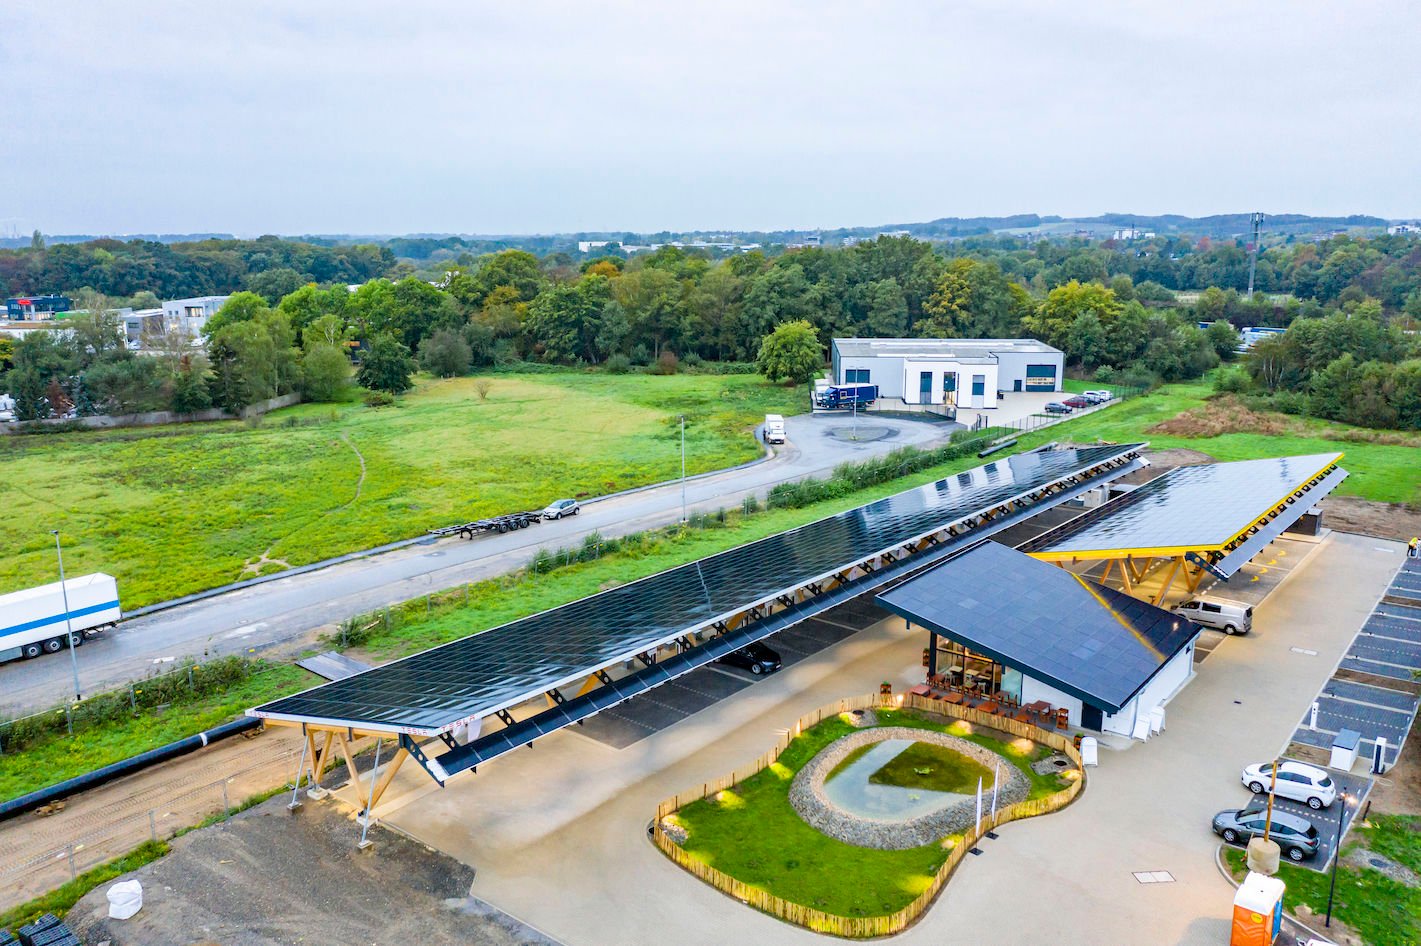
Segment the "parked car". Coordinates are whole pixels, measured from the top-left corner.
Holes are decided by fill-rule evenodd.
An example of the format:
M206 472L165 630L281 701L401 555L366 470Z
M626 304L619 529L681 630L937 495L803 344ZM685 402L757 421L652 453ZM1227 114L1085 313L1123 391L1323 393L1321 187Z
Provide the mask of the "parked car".
M1105 389L1096 389L1083 392L1082 396L1096 403L1105 403L1114 398L1113 392Z
M1049 402L1044 407L1045 413L1062 414L1068 414L1072 412L1072 408L1061 402Z
M1336 799L1337 787L1326 771L1320 768L1291 760L1284 760L1278 767L1275 796L1306 803L1313 811L1329 807ZM1256 794L1268 793L1272 784L1273 762L1251 764L1242 771L1241 782Z
M1066 399L1062 402L1064 405L1073 409L1081 409L1093 406L1094 402L1081 395L1077 395Z
M580 510L580 503L574 499L560 499L550 504L541 511L542 518L556 520L568 516L577 515Z
M1251 629L1252 607L1241 602L1215 597L1199 597L1190 599L1174 607L1173 612L1199 625L1223 631L1228 634L1247 634Z
M717 662L745 669L756 675L771 673L781 669L782 663L780 655L763 643L755 642L716 660Z
M1320 848L1320 838L1316 827L1305 818L1274 808L1269 835L1279 846L1284 855L1295 863L1315 856ZM1230 844L1245 843L1253 837L1263 837L1268 821L1266 807L1255 801L1243 809L1222 811L1215 815L1212 822L1213 831Z

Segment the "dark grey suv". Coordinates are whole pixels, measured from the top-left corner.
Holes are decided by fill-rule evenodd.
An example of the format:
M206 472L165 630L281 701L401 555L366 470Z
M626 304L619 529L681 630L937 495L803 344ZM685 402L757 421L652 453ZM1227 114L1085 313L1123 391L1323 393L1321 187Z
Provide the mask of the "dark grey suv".
M1274 808L1270 837L1279 845L1283 855L1296 862L1316 856L1321 841L1316 828L1304 818ZM1243 809L1222 811L1215 816L1212 823L1213 830L1227 842L1245 844L1253 837L1263 837L1267 818L1266 803L1253 803Z

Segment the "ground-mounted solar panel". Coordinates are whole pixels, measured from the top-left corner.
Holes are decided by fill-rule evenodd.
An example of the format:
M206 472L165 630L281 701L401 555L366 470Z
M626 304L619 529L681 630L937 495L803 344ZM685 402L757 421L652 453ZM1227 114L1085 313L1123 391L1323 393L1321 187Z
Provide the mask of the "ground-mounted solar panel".
M1020 550L1043 557L1090 557L1091 552L1130 551L1137 555L1179 555L1189 551L1220 550L1239 537L1269 511L1315 479L1323 478L1280 517L1279 534L1337 485L1346 474L1335 467L1342 454L1322 454L1178 467L1022 545Z
M1200 632L1194 624L1154 605L988 540L878 597L880 604L912 621L1111 713L1118 712L1149 679Z
M597 669L634 657L693 628L713 622L966 518L1079 476L1094 467L1134 457L1142 444L1128 444L1036 452L1011 456L822 520L405 658L399 661L255 708L252 714L277 720L320 722L365 730L433 734L575 681Z

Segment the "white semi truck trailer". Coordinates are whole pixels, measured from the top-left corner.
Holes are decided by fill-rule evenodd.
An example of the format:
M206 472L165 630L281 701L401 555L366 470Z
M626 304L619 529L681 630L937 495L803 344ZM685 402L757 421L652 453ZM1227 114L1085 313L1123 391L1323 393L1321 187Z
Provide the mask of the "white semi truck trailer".
M75 646L82 645L85 640L116 624L122 618L116 582L112 576L96 573L67 579L62 585L58 582L0 596L0 661L36 657L43 653L54 653L66 648L66 634L72 631ZM66 626L65 603L66 591L70 620Z

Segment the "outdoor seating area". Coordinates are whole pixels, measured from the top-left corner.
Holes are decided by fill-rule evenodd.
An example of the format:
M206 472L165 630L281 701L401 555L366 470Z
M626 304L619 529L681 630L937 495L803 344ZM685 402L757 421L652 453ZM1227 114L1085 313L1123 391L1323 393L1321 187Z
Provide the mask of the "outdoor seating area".
M1009 693L1000 690L988 692L984 679L962 681L959 668L953 667L947 673L930 675L926 683L913 686L908 692L921 696L1034 725L1047 730L1064 730L1068 728L1068 711L1065 707L1057 708L1043 700L1022 704Z

